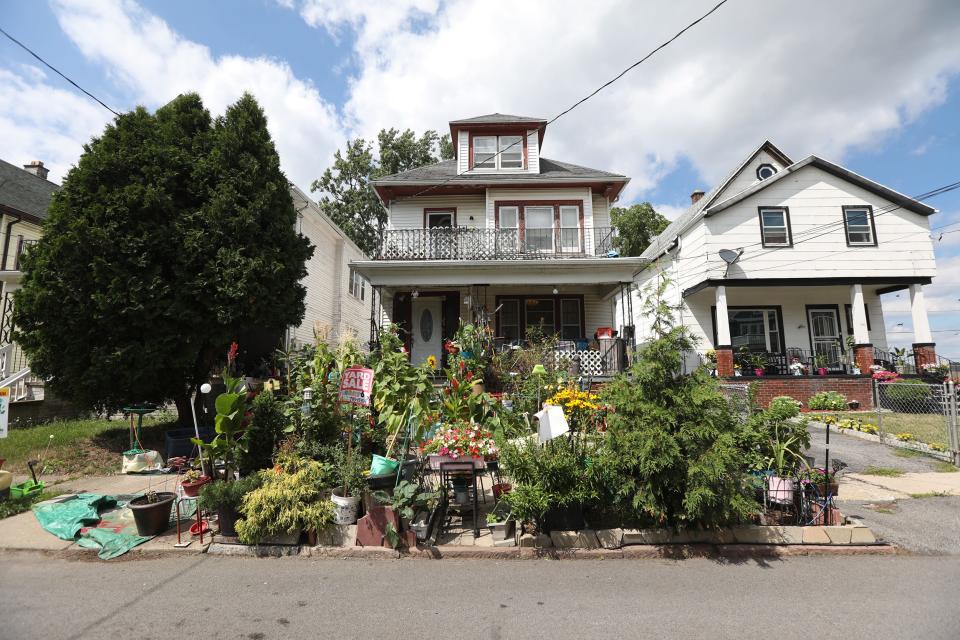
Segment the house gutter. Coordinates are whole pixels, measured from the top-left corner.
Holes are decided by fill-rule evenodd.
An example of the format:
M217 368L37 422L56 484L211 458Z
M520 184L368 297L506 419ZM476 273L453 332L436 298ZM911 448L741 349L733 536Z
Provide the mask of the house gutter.
M0 265L0 270L6 270L6 267L9 250L9 242L13 226L22 221L22 217L16 216L7 223L2 254Z

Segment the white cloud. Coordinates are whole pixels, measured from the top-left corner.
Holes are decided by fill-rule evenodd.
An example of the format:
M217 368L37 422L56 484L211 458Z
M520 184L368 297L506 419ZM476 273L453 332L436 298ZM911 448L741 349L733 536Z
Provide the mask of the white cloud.
M220 114L245 91L253 93L265 110L272 134L288 177L303 188L320 174L345 138L336 108L324 99L311 82L297 78L286 62L267 58L253 58L231 55L215 57L206 46L187 40L172 30L167 23L130 0L91 3L80 0L55 0L54 10L62 29L88 59L101 63L112 80L129 94L130 103L141 103L151 108L161 106L182 92L198 92L213 115ZM74 122L57 122L59 157L73 162L80 153L79 145L98 131L106 119L101 116L93 125L87 117ZM24 145L42 146L51 128L36 129L22 125L32 112L17 106L13 119L24 132ZM81 115L101 108L75 93L67 104L84 104ZM34 91L52 95L52 85L34 83Z
M82 144L101 131L112 115L85 96L70 89L54 87L45 82L47 76L37 66L21 65L22 74L0 68L0 93L4 98L0 102L0 138L3 150L3 159L14 164L25 164L32 160L41 160L50 170L49 179L59 181L82 152Z
M684 156L712 184L762 139L770 138L796 158L813 152L838 160L853 147L876 147L887 135L945 99L946 80L960 69L960 4L931 1L911 2L862 0L842 3L730 3L617 83L548 129L544 155L626 173L633 177L627 198L642 196ZM680 29L712 3L616 3L611 0L515 2L452 0L428 15L433 1L374 4L303 0L297 5L309 23L332 31L347 28L357 31L359 73L352 81L345 113L360 134L369 136L383 126L445 129L447 120L494 111L552 117Z
M689 205L656 204L653 204L653 209L669 220L672 221L676 219L687 209Z

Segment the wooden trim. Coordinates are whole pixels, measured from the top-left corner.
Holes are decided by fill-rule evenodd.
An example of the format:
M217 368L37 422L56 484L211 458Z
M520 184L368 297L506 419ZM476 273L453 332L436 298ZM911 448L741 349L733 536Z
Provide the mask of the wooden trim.
M457 227L457 207L424 207L423 212L423 228L426 229L430 228L428 225L429 214L434 213L452 213L452 226Z
M864 205L842 205L842 216L843 220L846 245L851 248L866 247L878 247L878 241L875 224L873 206L865 203ZM868 217L870 224L872 239L872 243L868 244L861 243L851 244L849 237L849 233L847 219L847 211L853 209L859 210L866 209L868 212Z
M720 279L706 279L691 287L684 290L682 296L687 297L707 288L716 286L739 287L760 287L823 286L829 286L859 284L864 285L876 285L885 284L890 286L877 290L886 293L899 290L906 286L913 284L929 285L932 281L932 277L900 276L898 277L834 277L812 278L742 278Z
M782 306L778 305L735 305L727 307L728 311L733 310L772 310L776 311L780 337L779 339L780 353L785 355L787 353L785 337L785 327L783 317ZM713 344L716 345L718 340L717 323L717 311L714 304L711 308L711 315L713 326ZM732 349L732 345L724 345L723 347ZM715 350L722 347L714 346Z
M580 339L587 340L585 325L585 296L581 294L557 294L547 293L545 294L525 294L519 295L503 294L495 296L495 308L499 308L503 300L517 300L519 307L519 318L520 340L525 339L527 328L525 308L526 300L533 299L552 300L554 307L554 330L559 336L562 331L560 299L575 299L579 301L580 319ZM500 313L498 312L495 318L495 325L496 335L500 337Z
M769 248L773 249L782 248L793 248L792 229L790 219L789 208L785 206L757 206L761 235L761 243L764 248ZM767 244L764 237L763 211L780 211L784 213L784 217L787 236L787 245Z

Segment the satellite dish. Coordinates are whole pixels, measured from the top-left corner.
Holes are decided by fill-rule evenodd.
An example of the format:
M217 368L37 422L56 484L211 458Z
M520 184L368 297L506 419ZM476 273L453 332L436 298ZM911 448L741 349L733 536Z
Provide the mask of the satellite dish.
M728 265L732 265L738 261L743 252L743 248L735 250L723 249L719 250L719 255L721 259L725 261Z

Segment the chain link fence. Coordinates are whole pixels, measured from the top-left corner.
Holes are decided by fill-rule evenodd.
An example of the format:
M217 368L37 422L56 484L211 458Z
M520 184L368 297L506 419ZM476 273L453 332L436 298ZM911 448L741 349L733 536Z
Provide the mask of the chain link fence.
M958 430L958 403L957 390L953 382L939 383L929 383L919 379L907 379L893 382L875 383L874 388L877 410L877 425L881 442L893 440L915 445L917 449L950 457L954 464L960 465L960 434Z

